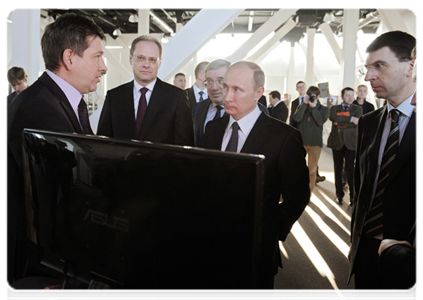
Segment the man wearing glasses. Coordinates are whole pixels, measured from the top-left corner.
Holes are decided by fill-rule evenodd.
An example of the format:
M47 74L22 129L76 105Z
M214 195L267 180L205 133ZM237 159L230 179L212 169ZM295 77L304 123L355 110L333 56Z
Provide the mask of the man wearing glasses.
M354 209L351 222L350 275L355 274L355 285L357 289L409 288L415 283L403 282L402 278L415 275L415 271L411 268L394 283L386 279L389 274L399 271L393 266L400 256L392 257L391 272L380 271L380 258L386 249L400 245L411 247L414 239L414 229L416 213L416 120L415 103L411 102L416 90L416 84L413 80L414 59L410 56L416 44L415 38L405 32L393 31L380 35L367 47L368 57L366 63L367 72L365 80L369 81L376 96L388 100L386 105L359 118L357 138L356 161L354 179L355 192Z
M186 91L164 82L156 77L161 63L162 47L158 40L149 36L140 36L133 41L130 51L130 61L134 74L134 80L108 91L100 117L97 134L107 136L168 144L194 146L193 125Z

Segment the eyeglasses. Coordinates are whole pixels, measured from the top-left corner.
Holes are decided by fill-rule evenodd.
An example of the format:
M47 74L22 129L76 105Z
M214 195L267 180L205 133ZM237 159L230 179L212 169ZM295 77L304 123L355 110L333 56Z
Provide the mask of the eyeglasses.
M214 84L215 83L218 85L216 86L223 87L224 80L222 79L221 79L214 81L210 79L206 80L204 82L206 86L212 87Z
M143 62L147 60L148 60L149 63L154 64L161 60L160 59L155 57L146 57L141 55L139 56L135 56L134 59L136 62Z
M395 61L402 62L406 62L410 60L407 58L405 58L401 60L394 59L396 60L386 61L378 61L370 65L366 65L364 66L367 70L368 71L372 70L378 72L382 72L386 70L389 64L390 63Z

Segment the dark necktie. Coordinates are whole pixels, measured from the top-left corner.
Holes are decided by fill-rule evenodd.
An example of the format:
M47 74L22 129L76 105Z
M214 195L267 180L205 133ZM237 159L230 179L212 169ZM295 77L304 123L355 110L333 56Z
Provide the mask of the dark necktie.
M199 101L200 102L204 100L203 97L204 92L202 91L199 92L200 96Z
M226 149L224 151L237 152L238 144L238 131L240 128L236 121L232 125L232 133Z
M213 119L214 120L219 119L221 117L221 113L222 107L219 105L217 105L216 108L216 113Z
M348 106L347 105L343 105L344 111L348 111Z
M90 125L88 114L87 106L83 98L81 100L78 106L78 110L79 120L84 134L93 134L93 132Z
M383 232L383 194L387 185L388 180L399 144L399 116L400 112L393 108L390 112L390 118L391 122L390 131L383 155L379 175L375 194L372 206L367 217L364 229L365 233L370 237L374 237Z
M138 138L139 136L139 135L141 127L145 114L147 107L146 94L148 90L146 87L142 87L140 91L141 91L141 95L139 101L138 109L137 113L136 126L136 134Z

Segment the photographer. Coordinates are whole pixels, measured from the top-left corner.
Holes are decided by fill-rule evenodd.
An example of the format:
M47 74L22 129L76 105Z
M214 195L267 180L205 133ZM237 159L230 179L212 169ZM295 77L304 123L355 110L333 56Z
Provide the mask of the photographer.
M310 194L313 190L316 182L316 175L318 162L323 144L322 139L323 125L329 117L329 109L326 107L321 105L318 99L320 95L320 89L315 86L310 86L307 91L304 100L302 104L298 106L293 116L293 120L298 123L297 128L301 131L304 146L308 156L308 162L310 185Z

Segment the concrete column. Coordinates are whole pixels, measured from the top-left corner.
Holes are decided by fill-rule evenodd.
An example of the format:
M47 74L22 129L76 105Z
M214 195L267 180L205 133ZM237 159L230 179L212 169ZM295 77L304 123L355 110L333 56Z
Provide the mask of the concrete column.
M270 53L280 44L280 40L295 27L296 23L296 22L291 19L288 22L277 31L276 31L274 36L259 49L252 55L247 59L253 61L259 63Z
M138 35L147 35L151 32L149 31L150 25L150 9L138 9Z
M202 9L163 47L163 59L159 70L158 77L167 82L175 72L176 72L197 54L198 50L200 49L217 34L218 34L230 24L244 9ZM209 24L205 28L204 24Z
M297 9L281 9L275 14L267 21L255 31L253 35L231 55L226 58L228 60L232 62L237 62L235 61L243 60L251 50L273 31L279 27L282 24L289 18L296 13Z
M295 43L291 43L290 55L288 69L288 73L285 92L291 95L291 99L295 99L292 97L296 94L295 83Z
M314 41L316 30L315 28L307 28L307 49L306 66L305 81L307 86L314 85L314 55Z
M348 87L354 88L356 85L355 66L356 68L356 56L357 38L359 15L359 9L344 9L343 39L343 60L341 64L341 88Z
M38 79L40 71L40 56L41 52L40 39L40 9L17 9L12 12L12 55L11 66L16 66L24 68L28 76L28 84L31 84Z
M383 21L389 30L390 31L398 30L406 32L413 34L409 29L404 22L402 17L398 10L392 9L378 9L378 11L381 16Z

